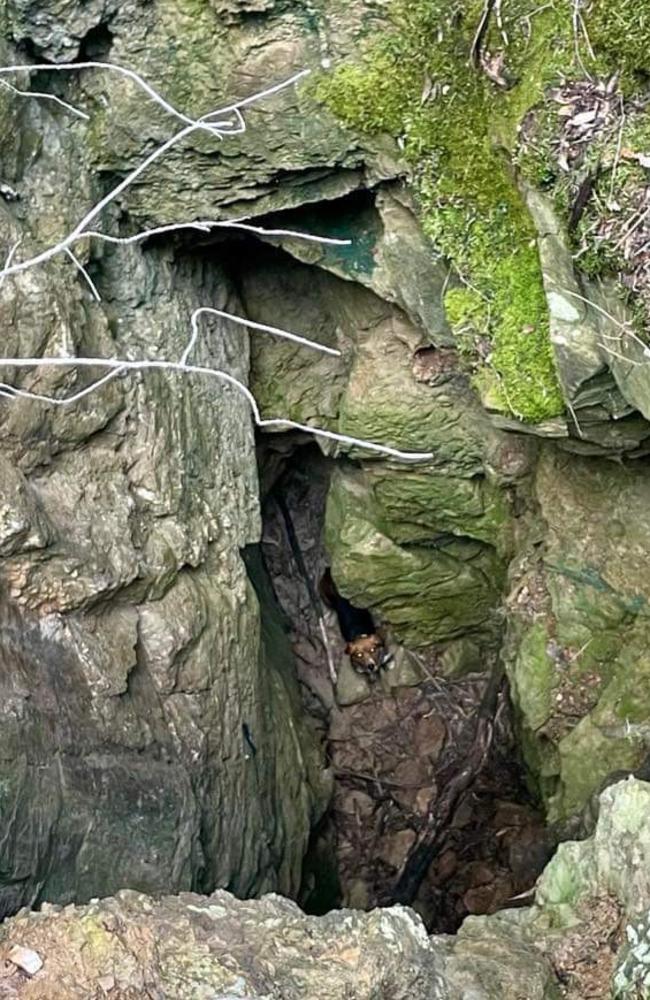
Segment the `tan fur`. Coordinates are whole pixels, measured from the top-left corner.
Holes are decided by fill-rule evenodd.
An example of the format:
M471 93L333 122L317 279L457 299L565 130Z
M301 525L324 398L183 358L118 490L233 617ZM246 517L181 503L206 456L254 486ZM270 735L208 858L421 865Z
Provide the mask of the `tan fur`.
M361 636L346 645L346 652L350 657L353 668L358 672L374 678L378 675L386 654L386 650L383 638L376 633L369 636Z

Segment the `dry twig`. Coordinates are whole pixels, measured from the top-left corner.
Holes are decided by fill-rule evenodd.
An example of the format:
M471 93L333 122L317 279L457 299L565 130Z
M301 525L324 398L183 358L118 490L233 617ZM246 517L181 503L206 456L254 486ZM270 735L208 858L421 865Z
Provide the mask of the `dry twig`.
M20 240L10 248L0 275L0 290L7 278L27 271L61 254L70 258L87 283L94 298L99 300L99 293L87 270L72 250L73 245L86 238L126 245L163 233L191 229L207 232L214 228L238 229L267 237L284 237L304 239L326 244L349 244L349 240L339 240L282 229L264 229L244 220L183 222L156 227L128 237L117 237L88 229L89 225L150 166L196 130L207 132L218 140L247 130L242 110L295 84L310 72L305 70L248 97L194 119L175 108L135 72L115 64L96 62L0 67L0 76L43 70L50 72L77 72L83 69L103 69L121 74L136 83L153 102L184 123L184 127L155 149L110 192L89 210L73 230L58 243L25 260L15 262ZM404 461L421 461L433 457L431 452L409 452L346 435L302 424L282 417L263 419L252 393L240 380L221 370L188 362L199 336L198 321L201 315L211 314L240 326L276 336L326 354L338 356L339 351L284 330L253 322L210 307L200 307L191 316L191 336L180 360L57 357L0 359L0 367L9 368L47 367L109 369L106 373L83 389L63 398L37 393L6 383L0 383L0 395L11 400L18 398L34 400L55 406L67 406L76 403L119 375L154 370L211 377L232 387L247 400L257 427L294 428L334 442L355 446ZM54 96L21 90L1 80L16 96L54 100L79 117L88 116Z

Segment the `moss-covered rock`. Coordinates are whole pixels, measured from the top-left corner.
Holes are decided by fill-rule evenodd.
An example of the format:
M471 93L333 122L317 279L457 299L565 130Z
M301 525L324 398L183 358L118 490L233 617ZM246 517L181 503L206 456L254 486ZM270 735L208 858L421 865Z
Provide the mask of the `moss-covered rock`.
M374 609L393 628L398 639L409 646L421 646L452 639L468 633L477 633L484 639L495 637L495 610L503 578L503 566L493 548L469 538L446 534L428 544L398 545L391 535L391 528L384 520L381 502L373 493L372 479L352 470L338 472L333 479L328 500L326 520L326 544L331 558L333 574L343 593L359 606Z
M600 796L598 822L593 836L586 840L561 844L537 884L534 905L526 909L505 910L491 917L469 917L461 928L454 949L459 958L473 946L478 949L491 938L496 955L505 946L533 947L536 954L550 960L562 985L561 995L580 1000L588 995L626 999L648 997L648 908L650 904L650 812L650 785L631 779L610 786Z
M644 468L631 469L622 477L616 466L592 460L561 456L546 449L536 477L536 493L546 525L546 539L542 554L531 557L525 574L517 579L511 596L507 656L513 694L526 734L525 753L547 802L552 819L574 814L612 770L635 767L647 752L650 712L647 647L650 636L650 597L644 556L650 541L645 513L650 502L650 478Z
M530 23L517 4L502 14L509 45L504 46L493 20L482 43L493 53L492 79L468 59L481 15L481 5L470 0L451 10L443 3L394 1L390 7L392 31L369 47L361 64L345 66L319 84L318 95L348 124L367 132L388 131L401 141L419 193L424 226L440 253L451 259L472 294L467 312L453 290L449 302L456 323L463 326L477 358L480 335L487 334L491 345L489 356L483 353L476 384L492 404L532 424L563 412L548 336L548 318L533 227L503 153L512 149L523 114L537 99L563 57L571 61L568 30L554 3L536 15L532 44Z
M468 478L444 474L436 469L413 471L407 468L399 475L392 469L384 465L368 463L367 473L386 529L400 545L427 544L437 537L447 534L471 538L499 548L502 553L507 552L511 526L511 514L503 488L482 476Z

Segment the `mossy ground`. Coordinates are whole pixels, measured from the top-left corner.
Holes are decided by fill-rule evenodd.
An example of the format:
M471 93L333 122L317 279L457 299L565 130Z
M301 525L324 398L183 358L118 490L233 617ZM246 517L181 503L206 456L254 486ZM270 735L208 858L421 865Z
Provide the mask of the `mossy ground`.
M591 44L608 62L611 70L622 74L624 89L634 91L646 80L650 66L650 0L594 0L590 6L585 22Z
M592 134L583 135L572 151L580 153L568 170L560 166L558 153L567 119L567 106L548 98L537 105L527 120L515 160L527 182L544 190L553 199L557 215L567 222L583 183L591 176L594 185L578 222L571 234L576 270L591 278L613 277L619 279L609 286L625 302L637 333L646 339L650 333L650 290L644 273L645 263L644 250L638 255L650 235L638 216L646 208L647 158L650 148L650 126L648 116L650 93L650 2L626 0L616 4L595 0L585 6L580 29L584 44L580 77L583 86L592 87L592 108L599 113ZM603 86L609 82L611 89L611 112L602 117ZM629 229L635 237L632 243L625 237ZM589 96L579 110L589 109Z

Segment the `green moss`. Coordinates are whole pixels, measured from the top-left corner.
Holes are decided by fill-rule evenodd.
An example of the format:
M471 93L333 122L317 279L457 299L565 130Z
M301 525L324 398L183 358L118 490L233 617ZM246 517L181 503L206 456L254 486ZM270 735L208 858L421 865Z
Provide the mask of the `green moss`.
M548 637L543 623L536 623L522 637L518 659L511 675L511 681L516 692L519 711L524 715L527 726L534 730L540 729L552 715L553 707L553 694L557 681L553 662L546 652Z
M548 336L548 316L533 226L523 204L506 155L516 144L517 128L527 108L539 100L547 80L571 47L570 17L553 3L535 17L535 40L530 39L530 24L522 4L512 4L503 25L510 42L504 51L508 89L498 88L467 59L484 3L466 0L450 5L442 0L394 0L390 10L394 29L373 44L360 65L345 66L318 84L317 94L347 124L368 133L389 132L401 142L420 198L424 227L440 254L450 259L487 305L479 313L473 300L467 314L454 316L457 323L466 324L478 319L487 329L494 349L484 361L495 376L500 407L527 421L534 422L559 414L563 408ZM492 21L483 47L494 53L504 45Z
M488 311L486 301L477 290L467 287L449 289L445 297L445 307L448 320L455 333L461 332L466 324L476 329L480 328L486 320Z
M397 511L390 512L383 506L384 496L379 496L365 475L341 469L333 476L327 500L325 527L325 542L335 578L343 594L359 607L367 607L378 613L405 645L416 648L471 635L481 644L494 644L500 627L494 612L504 580L504 566L492 546L468 538L440 537L435 543L400 545L394 538L404 538L404 522L398 523Z
M585 15L585 21L590 40L595 50L604 54L609 60L613 70L622 71L627 88L634 88L634 76L640 73L647 74L650 70L650 0L595 0Z

